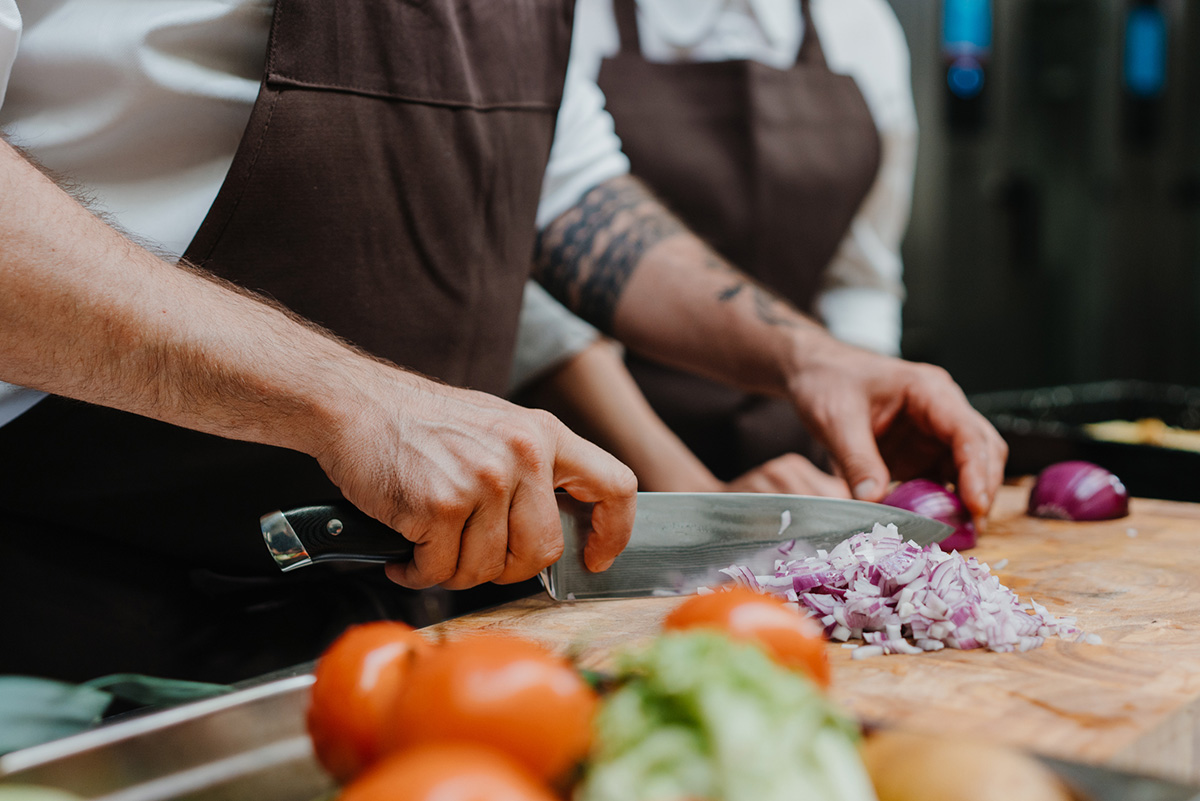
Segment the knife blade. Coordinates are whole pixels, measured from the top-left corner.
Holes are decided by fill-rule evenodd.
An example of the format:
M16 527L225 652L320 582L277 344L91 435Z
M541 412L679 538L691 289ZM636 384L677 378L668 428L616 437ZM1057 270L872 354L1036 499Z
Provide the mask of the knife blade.
M745 565L757 575L773 573L776 558L800 558L832 547L859 532L870 531L875 523L896 525L902 537L923 546L944 539L954 530L951 526L910 512L869 502L806 496L748 493L640 493L631 540L607 571L590 573L583 563L583 547L590 527L591 507L568 496L558 497L565 547L563 556L541 574L548 594L557 600L593 600L683 594L729 581L719 570L735 565ZM786 555L781 547L796 542Z
M922 546L946 538L953 530L950 526L900 509L867 502L805 496L746 493L638 493L637 510L630 542L607 571L592 574L583 563L583 548L591 528L591 504L580 502L560 491L557 496L564 539L564 555L539 575L549 595L559 601L640 597L664 594L684 594L725 581L719 570L739 563L759 574L772 571L775 559L786 557L780 546L795 539L798 549L787 557L800 558L819 549L829 549L856 533L870 530L875 523L896 525L902 536ZM390 562L412 559L413 544L387 526L345 502L307 506L263 515L260 522L265 544L281 570L288 571L321 561Z

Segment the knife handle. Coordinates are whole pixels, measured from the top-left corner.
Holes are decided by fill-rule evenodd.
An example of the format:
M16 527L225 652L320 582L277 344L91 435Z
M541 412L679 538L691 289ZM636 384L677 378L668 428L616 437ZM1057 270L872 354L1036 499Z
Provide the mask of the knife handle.
M322 561L343 561L380 563L412 560L414 544L386 525L365 514L347 502L306 506L264 515L260 521L264 541L281 570L287 571Z

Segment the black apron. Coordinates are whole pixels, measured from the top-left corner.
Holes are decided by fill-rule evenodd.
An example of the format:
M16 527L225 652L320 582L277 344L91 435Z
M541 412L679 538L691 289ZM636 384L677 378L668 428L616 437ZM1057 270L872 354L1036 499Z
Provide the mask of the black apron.
M506 386L523 287L531 265L536 210L562 92L574 9L569 0L277 0L262 87L227 179L185 258L252 290L265 294L372 353L457 385L501 393ZM379 567L349 572L317 567L282 576L266 554L256 521L265 511L339 495L313 459L296 452L205 435L124 413L51 397L0 430L0 510L6 523L0 541L0 673L27 673L71 680L125 671L216 681L231 681L312 658L346 624L367 618L419 616L425 597L388 583Z
M621 51L602 63L599 81L632 169L690 227L732 263L809 312L825 271L875 179L880 160L880 140L869 110L853 78L829 71L806 0L800 0L805 34L795 65L786 71L745 60L696 63L653 63L640 54L635 0L613 0ZM773 457L792 451L815 453L790 403L753 395L631 355L628 366L654 408L720 479L728 480Z

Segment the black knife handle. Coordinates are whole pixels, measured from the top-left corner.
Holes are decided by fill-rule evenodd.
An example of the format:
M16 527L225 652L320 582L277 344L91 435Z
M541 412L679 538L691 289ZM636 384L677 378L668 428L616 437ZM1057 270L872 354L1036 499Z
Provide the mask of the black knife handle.
M349 503L341 503L307 506L281 512L302 544L312 562L329 561L383 562L412 560L414 544L386 525L365 514Z

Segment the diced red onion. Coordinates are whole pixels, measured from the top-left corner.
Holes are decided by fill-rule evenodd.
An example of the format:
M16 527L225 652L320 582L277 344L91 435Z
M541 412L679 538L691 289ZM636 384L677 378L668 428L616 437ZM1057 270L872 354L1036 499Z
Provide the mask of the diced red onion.
M955 531L939 544L944 551L963 551L976 546L976 529L970 514L957 494L932 481L924 479L915 479L899 485L883 500L883 504L903 509L951 525Z
M1039 517L1081 521L1114 519L1128 515L1128 492L1120 480L1113 474L1100 466L1085 461L1067 461L1050 465L1040 473L1030 494L1028 514Z
M947 647L963 649L986 647L994 651L1022 651L1041 646L1047 637L1057 636L1087 643L1099 643L1099 637L1082 632L1071 617L1057 618L1035 600L1024 604L978 559L944 551L937 543L923 549L911 542L903 541L895 526L876 525L871 532L857 534L828 551L803 559L776 559L774 575L756 576L744 566L733 566L722 571L740 584L757 587L791 601L820 621L830 639L842 642L856 639L863 643L852 655L857 659L894 653L915 654Z

